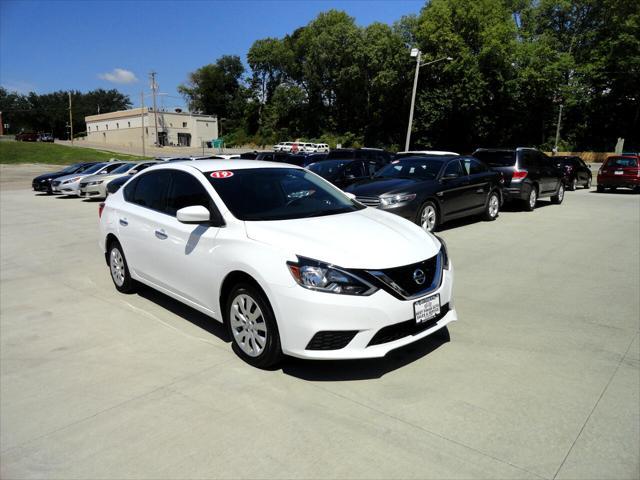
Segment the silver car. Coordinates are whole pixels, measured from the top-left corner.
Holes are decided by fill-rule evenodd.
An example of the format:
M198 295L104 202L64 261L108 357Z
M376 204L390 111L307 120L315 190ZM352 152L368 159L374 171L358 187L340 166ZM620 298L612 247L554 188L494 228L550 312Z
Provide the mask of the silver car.
M97 164L81 173L73 174L61 177L52 182L52 189L54 193L59 193L70 196L79 196L80 190L80 182L86 177L97 174L108 174L126 162L116 161Z
M155 160L150 162L132 162L124 163L109 173L103 173L99 172L93 175L88 176L82 179L79 184L79 197L88 198L102 199L106 198L107 194L106 185L112 180L127 175L133 175L152 165L159 163Z

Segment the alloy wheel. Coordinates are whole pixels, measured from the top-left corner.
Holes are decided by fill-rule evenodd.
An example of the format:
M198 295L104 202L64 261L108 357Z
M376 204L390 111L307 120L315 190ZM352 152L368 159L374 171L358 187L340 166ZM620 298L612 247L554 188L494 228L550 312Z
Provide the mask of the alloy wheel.
M592 185L592 179L590 176L587 181L586 188L586 189L590 189Z
M257 357L263 352L266 345L268 332L267 327L263 313L256 301L247 294L240 294L235 297L231 303L229 319L231 328L235 341L242 351L251 357Z
M110 268L112 277L114 282L118 287L122 287L125 281L125 271L124 260L121 253L118 248L112 248L110 255Z
M564 197L565 189L563 185L561 184L558 190L558 195L557 195L559 203L560 202L562 202Z
M577 180L575 177L572 182L572 190L576 190L577 188Z
M495 218L497 216L499 209L499 200L497 196L498 195L493 194L490 198L489 203L489 214L491 218Z
M421 215L421 227L426 231L430 232L434 229L436 222L437 214L435 208L431 205L426 205L423 209Z
M529 205L531 208L531 209L535 208L537 200L537 193L536 189L532 187L530 194L529 201Z

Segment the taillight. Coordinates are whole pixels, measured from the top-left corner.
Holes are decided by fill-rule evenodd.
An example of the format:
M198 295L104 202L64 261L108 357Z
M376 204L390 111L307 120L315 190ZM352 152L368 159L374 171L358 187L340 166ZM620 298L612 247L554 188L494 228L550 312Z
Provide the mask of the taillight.
M98 209L99 217L100 218L101 218L105 205L104 201L99 204L99 211Z
M527 177L528 171L524 170L517 170L513 172L512 180L522 180Z

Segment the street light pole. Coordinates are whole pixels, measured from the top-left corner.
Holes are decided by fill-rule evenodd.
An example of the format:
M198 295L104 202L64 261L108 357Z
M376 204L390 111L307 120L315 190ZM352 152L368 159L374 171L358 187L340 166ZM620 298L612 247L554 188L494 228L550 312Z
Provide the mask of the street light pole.
M413 86L408 126L405 147L405 151L409 151L413 119L417 89L419 73L419 69L424 66L427 66L445 60L449 61L453 60L451 56L444 57L425 63L421 63L421 57L422 53L419 49L415 48L411 50L411 56L416 58L416 67Z

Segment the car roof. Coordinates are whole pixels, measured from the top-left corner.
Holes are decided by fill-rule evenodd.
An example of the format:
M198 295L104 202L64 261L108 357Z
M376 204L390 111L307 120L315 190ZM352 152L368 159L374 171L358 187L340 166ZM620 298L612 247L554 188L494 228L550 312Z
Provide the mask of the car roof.
M459 155L458 153L454 152L447 151L431 150L423 150L421 151L408 151L396 152L399 154L407 154L428 155L445 155L454 156Z
M198 170L204 172L223 170L263 169L268 168L301 168L294 165L280 162L271 162L259 160L232 159L228 160L216 159L218 160L203 160L196 162L180 162L162 163L155 166L149 167L146 171L156 170L161 168L168 169L173 169L184 170L184 167L190 167Z

